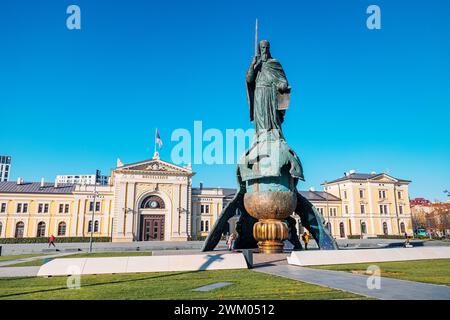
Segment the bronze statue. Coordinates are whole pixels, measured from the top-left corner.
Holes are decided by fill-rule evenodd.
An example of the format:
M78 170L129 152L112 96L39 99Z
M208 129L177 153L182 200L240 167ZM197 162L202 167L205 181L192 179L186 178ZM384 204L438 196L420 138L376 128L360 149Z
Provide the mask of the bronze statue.
M227 229L228 220L235 215L240 215L236 226L237 236L235 243L235 249L245 249L259 247L260 252L267 253L283 252L283 241L287 239L293 244L295 249L302 249L295 227L295 221L291 216L294 212L299 215L303 226L307 229L314 238L321 249L337 250L337 244L325 227L322 217L310 202L298 193L296 187L299 180L304 180L302 166L300 160L294 151L288 145L284 137L281 126L283 122L286 110L289 106L289 97L291 90L284 71L280 63L271 57L269 41L263 40L258 44L256 31L255 40L255 53L246 75L247 90L250 113L250 120L255 124L255 134L251 146L239 161L237 171L238 191L234 198L223 210L206 240L202 250L207 251L213 250Z

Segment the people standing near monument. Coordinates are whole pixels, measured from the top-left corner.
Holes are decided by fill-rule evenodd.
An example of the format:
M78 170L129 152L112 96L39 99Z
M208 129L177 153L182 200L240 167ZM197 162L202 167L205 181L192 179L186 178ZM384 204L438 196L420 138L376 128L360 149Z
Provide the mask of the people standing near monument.
M302 241L303 239L305 245L305 249L306 251L308 246L309 240L309 235L307 231L305 231L302 236Z
M228 250L231 251L232 251L234 246L234 241L236 237L235 234L236 233L232 233L228 238L227 244L228 246Z

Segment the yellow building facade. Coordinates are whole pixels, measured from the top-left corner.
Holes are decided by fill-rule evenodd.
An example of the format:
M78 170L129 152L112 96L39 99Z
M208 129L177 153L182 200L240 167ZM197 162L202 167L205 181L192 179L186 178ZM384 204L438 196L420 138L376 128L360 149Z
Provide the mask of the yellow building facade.
M344 177L328 182L323 183L324 191L333 195L341 200L340 210L336 211L336 215L324 215L325 221L331 224L332 234L337 238L344 238L350 236L375 237L381 235L385 236L392 235L404 235L405 232L411 235L413 234L411 211L409 203L409 193L408 186L411 181L402 179L395 178L385 173L378 174L374 173L367 174L350 171Z
M151 159L127 165L120 164L112 172L109 185L91 185L25 182L20 179L16 182L0 182L0 238L45 237L52 235L59 237L89 237L92 229L95 237L111 237L112 241L122 242L155 240L178 241L205 238L212 229L222 210L234 197L236 190L223 188L193 188L191 178L194 174L190 168L179 167L155 157ZM326 226L334 238L346 238L350 236L373 237L378 236L412 234L412 221L408 190L409 181L395 178L385 174L363 174L351 172L343 177L323 184L324 191L300 191L300 193L312 203L323 217ZM228 232L234 232L238 215L230 219ZM293 214L297 222L298 233L304 232L299 217Z

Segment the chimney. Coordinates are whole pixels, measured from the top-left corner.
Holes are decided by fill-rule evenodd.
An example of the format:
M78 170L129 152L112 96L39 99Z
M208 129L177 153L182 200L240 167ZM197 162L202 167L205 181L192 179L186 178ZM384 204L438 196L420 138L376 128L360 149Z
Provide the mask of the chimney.
M200 182L199 187L201 191L203 188L203 182Z
M353 169L349 171L349 175L356 173L357 172Z
M59 180L55 179L54 188L58 188L58 181Z
M41 180L40 187L44 187L45 186L44 179L42 176Z
M17 185L21 185L22 183L22 179L23 178L19 177L17 179Z
M309 190L309 191L314 192L315 190L315 188L314 187L310 187Z
M371 174L374 175L377 173L374 171L372 171Z

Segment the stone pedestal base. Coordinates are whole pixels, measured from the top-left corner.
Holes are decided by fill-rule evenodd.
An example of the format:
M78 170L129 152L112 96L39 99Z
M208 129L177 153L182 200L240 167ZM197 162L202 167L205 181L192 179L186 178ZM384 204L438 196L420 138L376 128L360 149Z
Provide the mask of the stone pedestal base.
M253 232L254 237L258 242L258 246L261 253L269 254L276 253L283 253L284 240L288 239L288 228L287 224L278 220L274 219L262 219L254 225Z

